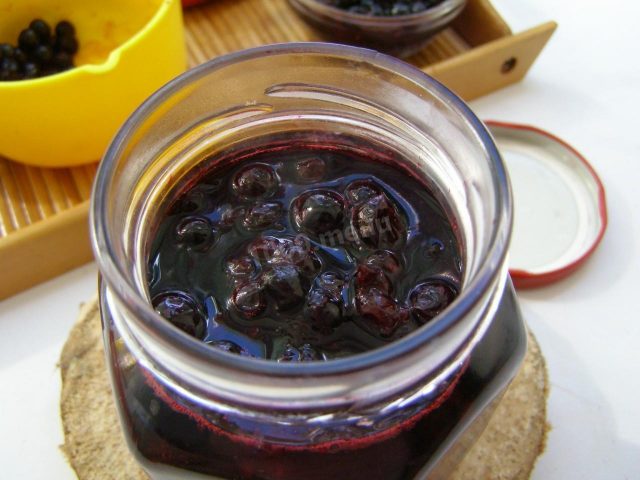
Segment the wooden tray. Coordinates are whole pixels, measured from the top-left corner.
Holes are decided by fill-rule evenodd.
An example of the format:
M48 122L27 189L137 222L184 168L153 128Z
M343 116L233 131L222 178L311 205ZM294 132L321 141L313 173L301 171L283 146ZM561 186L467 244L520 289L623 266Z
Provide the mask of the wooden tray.
M0 299L4 298L91 260L87 221L91 186L97 165L65 169L48 169L29 167L0 158ZM515 35L487 0L469 0L467 7L450 28L442 32L421 52L408 60L441 81L464 98L469 100L520 80L526 73L556 28L553 21ZM225 53L264 44L292 41L320 40L294 13L285 0L216 0L207 5L189 10L185 13L186 39L191 66L196 65Z

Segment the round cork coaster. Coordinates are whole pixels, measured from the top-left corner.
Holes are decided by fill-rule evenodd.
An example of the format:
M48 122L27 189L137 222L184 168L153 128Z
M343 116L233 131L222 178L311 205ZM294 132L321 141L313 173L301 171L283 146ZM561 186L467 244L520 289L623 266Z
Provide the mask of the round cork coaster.
M149 480L147 476L137 464L127 447L121 431L106 369L97 301L93 300L82 306L78 321L72 330L62 352L60 362L62 379L61 414L66 443L61 447L80 480ZM530 333L528 351L521 370L504 395L481 436L461 462L450 480L528 480L537 458L543 450L547 428L546 417L547 375L544 360L534 337Z

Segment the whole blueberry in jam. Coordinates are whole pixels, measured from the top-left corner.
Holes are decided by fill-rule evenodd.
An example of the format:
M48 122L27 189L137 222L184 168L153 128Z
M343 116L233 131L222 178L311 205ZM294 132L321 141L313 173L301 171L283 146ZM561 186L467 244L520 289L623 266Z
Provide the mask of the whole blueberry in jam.
M421 323L427 322L440 313L454 300L457 295L457 289L447 281L437 279L433 279L419 284L411 291L409 299L410 299L411 310L415 318Z
M250 282L241 285L234 290L232 298L233 304L242 315L247 318L251 318L261 314L266 309L266 302L263 287L259 282Z
M282 251L282 255L281 257L283 262L289 263L297 268L299 273L307 277L312 277L319 273L322 267L322 263L315 250L309 243L297 237L294 241L285 245Z
M297 268L291 265L277 265L270 268L263 274L262 281L265 287L265 291L273 302L274 306L278 310L289 310L301 304L304 300L306 294L308 290L304 279Z
M251 257L247 256L241 256L243 257L228 259L226 266L226 270L230 277L235 280L249 278L255 274L256 270L256 266L254 261Z
M345 195L348 201L353 205L357 205L362 203L381 193L381 187L373 181L369 179L370 180L357 180L350 183L345 190Z
M273 259L281 256L285 245L285 241L273 236L263 236L255 239L247 248L247 252L260 263L271 263Z
M408 320L408 312L406 308L399 304L397 300L390 294L384 291L374 287L360 290L357 295L357 309L362 318L370 323L373 331L378 334L384 337L389 337L402 324Z
M341 195L335 192L327 190L319 190L306 193L294 200L293 205L293 216L297 227L302 231L316 236L334 230L339 230L343 229L344 217L344 202Z
M281 216L282 208L280 204L276 202L269 202L255 205L247 209L243 221L243 226L249 230L263 230L277 223Z
M186 190L176 193L156 231L149 259L149 287L156 310L171 323L216 349L236 355L264 358L285 364L324 361L365 352L395 341L435 318L454 300L460 289L460 253L455 234L445 212L426 185L385 159L380 161L366 148L352 150L327 149L328 141L315 148L311 145L240 150L221 159L211 158L211 169L201 168Z
M394 286L390 279L382 268L368 265L359 265L356 270L355 275L355 283L356 291L366 289L375 288L383 292L390 294L392 293Z
M305 314L311 323L313 328L321 332L331 332L333 328L337 326L342 322L344 313L344 308L341 296L327 289L321 288L314 288L308 293L305 309Z
M179 223L176 229L176 236L179 243L190 248L205 250L214 244L217 236L216 230L207 218L201 217L187 217Z
M233 180L233 187L236 193L241 197L247 199L253 199L267 197L271 196L278 187L278 181L275 172L271 166L260 164L250 165L240 170L235 176Z
M205 318L201 308L193 297L184 292L174 291L158 294L153 298L152 302L156 312L183 331L199 339L203 338L206 332Z
M353 210L352 217L352 225L359 241L369 247L377 249L387 249L391 250L400 248L405 239L407 229L403 219L398 209L385 193L380 193L360 202Z
M393 278L397 277L401 273L402 269L400 262L396 254L387 250L381 250L376 252L375 252L366 258L365 265L382 270L386 274Z

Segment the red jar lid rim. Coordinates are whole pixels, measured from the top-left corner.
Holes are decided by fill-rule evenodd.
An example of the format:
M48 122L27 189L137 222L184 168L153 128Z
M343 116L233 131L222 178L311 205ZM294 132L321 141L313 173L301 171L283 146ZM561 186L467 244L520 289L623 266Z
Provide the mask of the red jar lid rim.
M493 121L486 121L487 125L492 134L507 168L511 180L514 200L514 228L510 251L510 273L516 288L532 288L547 285L566 277L582 265L589 258L601 241L607 226L607 213L604 187L598 175L582 154L563 140L548 132L533 126Z

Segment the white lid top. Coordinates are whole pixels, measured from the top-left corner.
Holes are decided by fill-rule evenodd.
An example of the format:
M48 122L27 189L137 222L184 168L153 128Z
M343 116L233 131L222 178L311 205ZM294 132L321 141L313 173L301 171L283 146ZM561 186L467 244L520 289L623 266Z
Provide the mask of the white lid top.
M604 188L598 176L582 155L565 142L549 133L534 127L496 122L487 123L507 168L512 186L514 202L514 229L510 249L510 272L515 285L521 289L545 285L567 276L580 266L596 248L606 230L607 218Z

